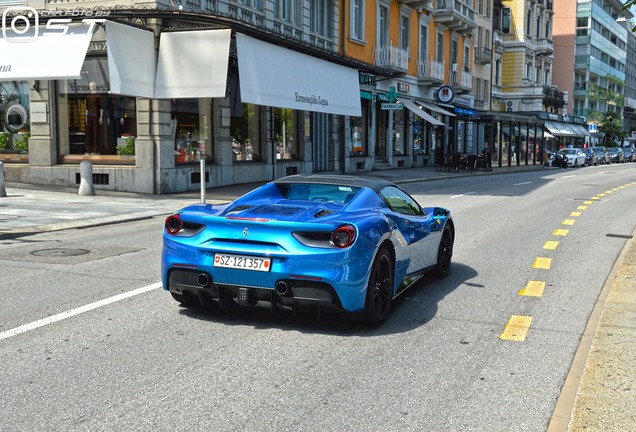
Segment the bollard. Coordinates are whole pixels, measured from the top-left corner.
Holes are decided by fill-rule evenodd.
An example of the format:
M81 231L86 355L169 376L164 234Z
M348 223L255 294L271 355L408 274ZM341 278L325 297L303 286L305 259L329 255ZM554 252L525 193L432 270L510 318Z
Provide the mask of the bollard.
M205 195L206 191L205 162L205 157L201 155L200 160L200 180L201 188L200 186L201 199L201 203L204 204L206 203L206 199Z
M80 178L79 195L84 196L90 196L95 195L95 191L93 181L92 162L85 160L80 163Z
M4 165L2 161L0 161L0 197L7 197L7 195L5 187L5 186Z

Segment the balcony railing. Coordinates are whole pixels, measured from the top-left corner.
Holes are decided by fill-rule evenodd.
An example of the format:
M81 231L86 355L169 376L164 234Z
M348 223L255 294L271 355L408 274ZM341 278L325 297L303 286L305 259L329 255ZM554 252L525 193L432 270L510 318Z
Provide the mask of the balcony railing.
M485 47L476 47L475 50L475 61L484 64L488 64L492 63L493 52L492 49Z
M452 71L451 69L449 76L449 82L452 87L457 87L463 90L468 90L468 91L472 90L472 73L465 71Z
M467 5L464 1L458 0L435 0L434 11L435 21L442 23L447 26L452 30L469 33L473 31L477 26L475 19L475 11Z
M547 38L539 38L535 40L535 51L538 53L553 53L553 41Z
M408 49L403 49L388 43L390 44L376 45L374 49L375 59L375 65L401 71L406 71L408 68Z
M563 91L559 91L556 86L543 86L543 101L544 105L548 106L552 106L562 108L565 104L565 94Z
M440 83L444 82L444 63L431 59L427 60L422 60L418 61L418 78L421 84L438 82Z

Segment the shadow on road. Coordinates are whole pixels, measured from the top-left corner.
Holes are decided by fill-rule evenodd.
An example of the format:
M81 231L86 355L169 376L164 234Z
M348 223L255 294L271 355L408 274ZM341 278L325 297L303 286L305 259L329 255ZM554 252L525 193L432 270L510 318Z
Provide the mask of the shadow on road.
M467 282L478 274L472 267L453 262L450 275L444 279L425 276L394 300L391 307L391 314L382 326L375 327L357 323L354 317L343 314L321 311L319 315L317 310L306 310L295 313L290 311L280 310L273 313L268 309L258 308L250 308L222 309L215 305L207 307L199 306L181 306L179 313L185 317L227 326L248 326L258 329L274 329L348 337L371 337L408 332L425 324L434 318L438 310L438 304L447 295L462 285L480 287L480 285Z

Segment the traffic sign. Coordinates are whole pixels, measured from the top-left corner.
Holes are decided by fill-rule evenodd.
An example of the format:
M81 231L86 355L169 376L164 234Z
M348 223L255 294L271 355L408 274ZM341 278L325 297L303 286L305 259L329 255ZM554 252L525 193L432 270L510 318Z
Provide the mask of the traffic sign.
M404 105L401 103L382 103L381 105L381 109L384 110L399 110L403 109Z

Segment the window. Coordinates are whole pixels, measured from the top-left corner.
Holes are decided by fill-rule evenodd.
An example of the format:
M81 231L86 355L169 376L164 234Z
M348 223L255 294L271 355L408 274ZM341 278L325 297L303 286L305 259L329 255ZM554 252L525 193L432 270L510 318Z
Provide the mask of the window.
M532 62L531 60L527 60L526 65L525 74L525 78L530 79L531 79L532 75Z
M503 8L502 13L502 18L501 29L504 34L510 34L511 32L511 9L509 8Z
M458 41L456 40L451 40L450 53L450 59L451 65L457 65L458 61Z
M526 35L530 36L532 33L532 9L528 9L526 19L526 32L525 30Z
M261 110L260 106L252 104L245 104L240 102L236 102L232 99L231 105L230 134L232 138L232 144L233 160L241 162L248 161L259 161L261 156L260 145L260 124Z
M28 161L28 142L30 135L29 123L27 118L30 106L29 103L29 85L28 81L13 81L9 82L0 82L0 114L2 114L2 119L0 119L0 161L13 161L24 162Z
M300 20L300 0L275 0L274 7L275 17L289 22L293 24L297 24Z
M537 14L536 25L536 32L535 36L536 38L540 38L541 36L542 20L542 16L541 14Z
M388 207L395 212L407 215L419 216L423 215L423 211L417 202L399 188L393 186L389 186L381 190L380 195L384 200Z
M470 60L470 47L468 44L464 46L464 59L463 57L464 71L466 72L470 72L471 70L470 65L471 67Z
M298 128L297 113L295 110L286 108L273 108L272 111L274 120L272 133L274 142L276 147L276 159L298 159Z
M410 23L409 18L405 16L400 16L400 48L407 50L409 49L410 41Z
M351 10L350 37L354 39L360 40L364 40L364 8L365 2L362 0L351 0L350 4Z
M443 63L444 61L444 34L440 32L437 32L436 51L436 59L439 63Z
M199 162L200 158L208 155L211 162L211 154L212 148L210 139L211 135L211 112L212 102L210 98L202 98L198 99L173 99L171 108L172 118L171 126L172 128L172 134L175 140L175 163L188 163Z
M378 9L378 45L387 45L389 42L388 36L389 22L389 16L388 7L379 4Z
M425 25L420 25L419 46L418 58L421 63L427 63L428 57L428 27Z
M333 10L333 4L332 0L311 0L311 32L324 36L330 37L332 32L332 20L334 15Z

